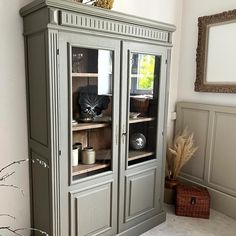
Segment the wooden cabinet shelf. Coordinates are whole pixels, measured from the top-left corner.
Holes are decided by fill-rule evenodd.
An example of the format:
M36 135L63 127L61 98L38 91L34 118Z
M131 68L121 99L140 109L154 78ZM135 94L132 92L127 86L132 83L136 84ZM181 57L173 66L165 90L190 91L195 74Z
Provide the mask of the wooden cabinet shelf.
M98 77L98 73L72 73L72 77L87 77L94 78Z
M139 117L135 118L130 118L129 121L130 124L137 123L145 122L149 122L155 120L155 118L151 117Z
M154 152L144 151L129 151L128 161L136 160L141 158L148 157L154 155Z
M102 128L110 126L110 123L106 122L108 123L98 123L93 122L89 123L79 123L75 125L72 126L72 128L73 132L78 131L86 130L91 129L95 129Z
M84 174L89 172L96 171L108 168L110 166L111 154L111 150L109 149L105 150L100 150L96 151L96 162L97 163L88 165L84 164L81 164L81 163L77 166L72 167L72 176Z
M88 165L82 164L80 164L77 166L72 167L72 176L74 176L88 173L90 172L99 170L107 168L110 166L110 163L104 163L96 162L98 163Z

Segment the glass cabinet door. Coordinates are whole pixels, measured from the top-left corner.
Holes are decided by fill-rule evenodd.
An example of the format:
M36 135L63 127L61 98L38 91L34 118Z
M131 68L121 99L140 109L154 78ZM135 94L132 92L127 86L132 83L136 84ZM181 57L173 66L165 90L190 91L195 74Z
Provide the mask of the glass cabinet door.
M160 75L161 57L155 55L133 52L129 52L129 88L128 105L129 103L128 112L128 165L132 165L152 159L156 158L157 140L157 113L158 109L159 87Z
M60 93L58 94L60 101L60 138L59 142L60 148L60 158L59 162L60 174L60 211L64 213L61 216L61 235L68 235L72 236L85 235L115 235L117 231L117 204L118 172L119 138L119 117L117 114L119 110L120 88L120 41L108 38L80 33L75 33L61 32L59 43L59 49Z
M113 103L113 51L73 46L70 48L71 52L71 104L71 128L72 132L71 137L71 159L72 179L75 180L110 170L111 170L112 160L112 125Z
M122 50L123 54L121 109L121 118L120 173L119 206L120 204L119 214L121 217L119 220L120 231L127 229L145 221L157 214L161 212L161 196L162 168L162 164L164 153L164 146L163 135L165 131L165 118L166 110L165 105L166 101L167 69L168 49L159 45L131 42L124 42Z

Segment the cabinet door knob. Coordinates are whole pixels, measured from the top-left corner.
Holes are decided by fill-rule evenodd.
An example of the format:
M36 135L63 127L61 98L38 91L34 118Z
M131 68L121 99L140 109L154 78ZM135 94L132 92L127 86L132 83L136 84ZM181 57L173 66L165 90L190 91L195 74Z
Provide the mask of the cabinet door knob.
M122 133L122 144L125 144L125 139L127 135L126 131L125 133Z

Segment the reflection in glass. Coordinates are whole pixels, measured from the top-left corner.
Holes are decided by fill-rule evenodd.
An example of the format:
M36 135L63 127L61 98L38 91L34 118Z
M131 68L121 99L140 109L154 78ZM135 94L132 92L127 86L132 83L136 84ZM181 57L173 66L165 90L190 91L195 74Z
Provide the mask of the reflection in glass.
M131 84L131 93L136 94L153 94L154 83L157 76L159 72L159 65L157 65L161 62L158 60L159 58L153 55L141 54L135 53L131 53L131 79L132 77Z
M132 53L130 55L130 93L129 100L130 98L129 121L129 139L128 148L129 152L128 159L128 165L132 165L155 158L156 151L157 133L157 122L158 100L159 86L160 66L161 58L158 56L146 54Z

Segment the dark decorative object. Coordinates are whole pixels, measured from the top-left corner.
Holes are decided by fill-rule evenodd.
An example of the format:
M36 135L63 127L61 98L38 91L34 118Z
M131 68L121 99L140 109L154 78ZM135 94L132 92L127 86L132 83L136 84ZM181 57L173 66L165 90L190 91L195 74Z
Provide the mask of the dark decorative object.
M208 219L210 214L210 196L207 189L203 187L195 186L194 186L177 185L176 190L176 207L175 209L176 215L194 217L200 218L204 218Z
M82 120L88 121L93 120L98 116L101 115L103 110L107 109L110 101L109 97L95 94L94 93L82 92L87 90L91 92L95 89L97 89L93 86L88 86L83 88L79 91L78 102L80 108L80 112Z
M195 87L195 91L206 92L230 93L235 93L236 91L236 86L235 84L225 83L223 82L219 84L215 83L206 83L206 73L208 53L209 30L211 26L221 25L225 24L232 23L236 20L236 10L232 10L230 11L221 13L213 15L200 17L198 19L198 41L197 56L196 60L197 64L196 75ZM224 47L227 45L223 45Z
M139 112L141 116L145 116L148 115L149 109L149 103L150 99L146 98L133 98L132 96L130 103L130 108L132 112Z
M131 135L130 140L130 147L135 150L143 150L141 149L145 148L146 142L146 137L141 133L135 133Z

